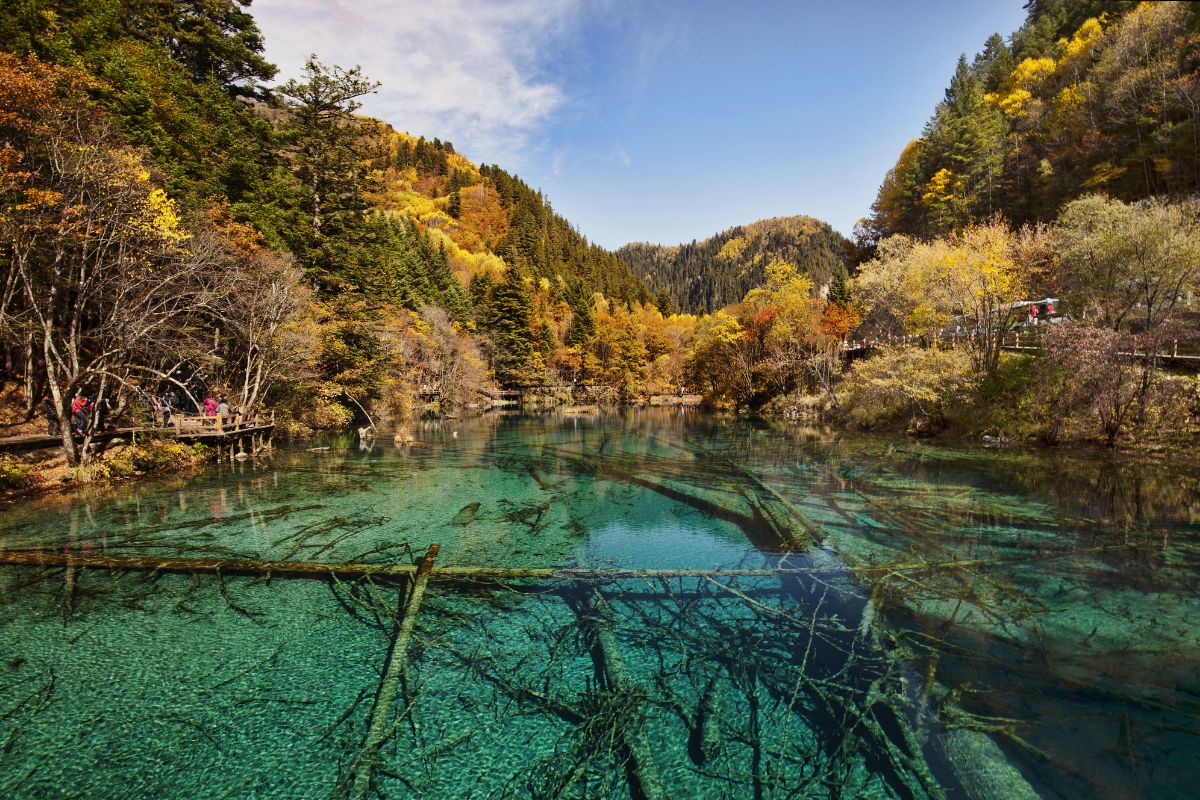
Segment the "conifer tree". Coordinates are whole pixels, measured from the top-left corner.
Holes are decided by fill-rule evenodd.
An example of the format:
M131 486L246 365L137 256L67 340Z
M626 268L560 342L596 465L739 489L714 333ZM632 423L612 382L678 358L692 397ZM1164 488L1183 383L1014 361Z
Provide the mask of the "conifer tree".
M477 319L490 336L492 367L498 382L506 386L522 385L530 380L534 351L534 338L531 326L532 300L524 279L515 269L510 268L501 282L494 282L489 278L477 278L472 284L472 295L479 298L476 302Z
M346 70L338 66L326 67L313 55L305 64L305 80L291 79L277 90L286 99L291 116L284 130L292 149L294 170L305 187L313 232L322 235L332 216L352 205L357 209L360 201L360 170L358 166L356 144L362 130L354 121L352 115L361 105L357 98L374 92L380 84L364 77L359 66Z
M595 323L588 298L579 284L569 284L565 295L572 312L572 319L566 335L566 345L571 346L579 346L584 344L595 334Z
M661 287L654 297L654 304L663 315L665 316L677 313L677 309L666 287Z
M827 297L828 302L839 305L848 305L852 299L847 270L844 264L840 264L832 280Z
M122 14L126 25L134 35L163 48L198 80L215 80L228 93L235 96L255 96L259 94L257 81L273 78L277 70L263 56L264 40L253 17L245 8L251 0L124 0Z

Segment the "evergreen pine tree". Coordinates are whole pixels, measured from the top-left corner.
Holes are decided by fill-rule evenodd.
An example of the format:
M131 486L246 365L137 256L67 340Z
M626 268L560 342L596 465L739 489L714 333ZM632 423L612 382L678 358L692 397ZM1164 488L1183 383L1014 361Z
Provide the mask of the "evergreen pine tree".
M357 98L375 91L379 84L364 77L359 68L327 67L311 57L306 64L304 80L289 80L277 90L286 100L291 114L283 129L284 139L291 147L293 167L299 180L306 226L291 233L289 243L313 281L326 292L334 291L346 282L338 274L341 265L355 256L350 252L357 244L355 237L366 232L360 230L363 217L361 146L366 134L363 126L351 124L353 112L361 106Z
M471 310L466 291L457 278L453 278L442 294L440 305L444 308L453 320L461 324L465 324L470 321Z
M537 349L541 353L544 362L548 364L553 358L558 345L558 341L551 322L547 319L540 319L537 335Z
M585 290L578 284L570 284L565 294L567 302L572 311L572 319L566 335L566 345L571 346L582 346L595 334L595 322Z
M654 304L663 315L666 316L677 313L677 308L669 292L666 287L661 287L654 297Z
M833 277L827 297L827 300L831 303L841 305L846 305L851 302L852 296L849 284L847 271L844 264L839 264L838 268Z
M518 271L510 268L502 281L495 284L489 294L484 325L491 335L493 345L492 364L497 381L506 386L516 386L529 382L534 352L534 339L531 324L532 302L528 288Z

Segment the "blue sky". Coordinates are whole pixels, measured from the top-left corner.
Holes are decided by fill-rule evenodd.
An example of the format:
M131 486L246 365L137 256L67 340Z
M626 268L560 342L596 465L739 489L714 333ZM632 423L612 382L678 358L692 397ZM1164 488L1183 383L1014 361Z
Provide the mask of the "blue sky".
M476 163L496 163L544 191L555 208L597 243L613 248L630 241L680 243L769 216L807 214L827 220L845 234L867 213L881 179L908 140L917 135L943 93L959 53L974 54L993 31L1008 36L1023 20L1022 0L945 0L938 2L721 2L674 0L439 0L255 0L252 10L266 36L268 57L281 67L281 79L297 74L312 51L327 63L358 64L384 86L364 103L364 111L415 134L447 139Z

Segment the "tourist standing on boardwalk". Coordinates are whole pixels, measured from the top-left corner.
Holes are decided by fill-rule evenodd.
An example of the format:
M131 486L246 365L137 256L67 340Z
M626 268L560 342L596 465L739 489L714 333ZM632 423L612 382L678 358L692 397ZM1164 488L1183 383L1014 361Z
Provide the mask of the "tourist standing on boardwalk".
M77 392L72 401L71 409L74 423L75 432L82 435L87 427L88 405L88 401L81 392Z
M96 416L97 430L101 432L107 430L107 418L113 406L109 398L105 397L92 404L96 411Z
M54 402L53 397L48 395L45 399L45 406L47 418L48 430L47 436L55 436L61 432L61 422L58 410Z
M178 397L174 389L169 389L162 399L162 424L164 428L169 427L172 414L178 403Z

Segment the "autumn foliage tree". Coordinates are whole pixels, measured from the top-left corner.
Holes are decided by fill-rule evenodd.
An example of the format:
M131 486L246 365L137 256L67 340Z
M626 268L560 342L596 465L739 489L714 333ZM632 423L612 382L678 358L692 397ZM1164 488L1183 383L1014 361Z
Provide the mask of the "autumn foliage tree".
M1003 340L1017 314L1012 304L1023 299L1026 287L1025 274L1017 259L1019 238L1002 219L995 218L987 222L970 226L948 238L922 241L897 236L880 243L876 258L862 266L854 284L867 309L895 318L905 333L934 338L944 333L967 343L978 372L991 375L998 365Z
M1113 446L1143 405L1152 386L1152 375L1147 361L1133 357L1132 348L1137 346L1136 338L1109 328L1099 328L1080 323L1072 322L1055 326L1044 335L1042 345L1046 356L1038 366L1040 399L1047 411L1046 440L1057 442L1066 427L1081 416L1093 423L1081 426L1089 436L1097 432L1106 445Z
M47 389L62 418L68 420L71 397L86 390L94 395L98 409L120 389L150 378L166 378L181 362L202 351L208 325L229 290L222 273L197 255L172 201L156 184L140 155L121 141L105 117L86 98L87 79L70 70L0 54L0 135L5 143L0 161L0 183L4 188L0 220L5 292L0 312L4 333L29 341L44 371ZM88 459L88 437L78 446L65 425L61 439L70 464Z
M1179 336L1178 310L1200 286L1200 209L1194 200L1170 201L1157 198L1132 204L1092 194L1067 204L1053 229L1053 242L1061 263L1063 281L1073 299L1079 319L1044 336L1046 378L1059 388L1050 436L1056 438L1069 412L1095 413L1104 440L1112 446L1130 422L1145 423L1151 399L1159 383L1159 363L1173 336Z
M999 212L1019 224L1052 219L1064 205L1082 194L1098 192L1130 202L1158 195L1182 196L1200 189L1200 72L1200 40L1196 35L1200 12L1193 2L1094 3L1087 0L1027 3L1028 18L1007 44L998 36L991 37L974 60L960 59L945 96L919 137L906 146L881 184L868 226L875 241L900 233L915 236L937 236Z
M839 339L832 336L821 327L828 303L813 297L813 282L789 262L777 260L766 265L766 284L750 291L737 306L700 319L696 326L692 354L687 363L686 374L693 385L704 388L711 401L758 409L776 397L814 384L827 388L837 365Z
M1200 204L1192 200L1173 202L1158 198L1131 204L1098 195L1088 195L1067 205L1054 227L1054 240L1067 277L1067 288L1081 310L1091 309L1096 323L1114 330L1153 331L1169 318L1192 289L1200 282Z
M638 334L632 314L619 304L611 303L600 295L593 304L594 333L584 346L582 378L586 381L603 384L616 390L620 400L630 402L640 391L646 378L648 353L643 340Z
M191 251L224 276L227 286L211 320L219 333L212 371L240 412L247 415L259 412L274 388L283 383L295 385L313 375L315 331L311 312L312 292L301 282L301 272L286 255L263 246L261 236L251 227L231 219L224 205L212 207L192 238Z

